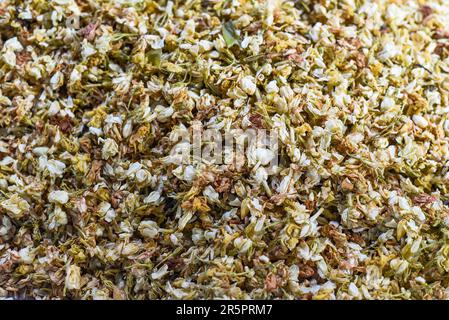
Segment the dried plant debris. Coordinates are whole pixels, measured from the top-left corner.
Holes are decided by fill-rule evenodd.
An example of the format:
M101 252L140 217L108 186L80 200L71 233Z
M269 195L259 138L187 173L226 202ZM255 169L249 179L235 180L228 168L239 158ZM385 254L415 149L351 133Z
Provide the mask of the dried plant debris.
M6 0L0 1L0 297L19 299L448 299L449 291L449 3L444 0L308 0L288 1L210 0L206 1L94 0ZM222 130L246 140L239 132L249 129L275 131L279 136L278 154L262 148L251 149L242 166L199 159L189 164L173 161L172 149L189 150L193 145L180 137L208 128ZM199 148L212 142L204 138ZM279 154L279 164L269 164Z

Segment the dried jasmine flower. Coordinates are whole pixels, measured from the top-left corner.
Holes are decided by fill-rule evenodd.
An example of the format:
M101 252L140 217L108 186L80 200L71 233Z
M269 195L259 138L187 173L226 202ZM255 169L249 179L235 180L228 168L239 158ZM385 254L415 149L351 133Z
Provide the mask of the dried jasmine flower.
M4 0L0 7L0 298L21 299L449 299L449 4L444 0L278 1L85 1L59 0L48 4L35 0Z

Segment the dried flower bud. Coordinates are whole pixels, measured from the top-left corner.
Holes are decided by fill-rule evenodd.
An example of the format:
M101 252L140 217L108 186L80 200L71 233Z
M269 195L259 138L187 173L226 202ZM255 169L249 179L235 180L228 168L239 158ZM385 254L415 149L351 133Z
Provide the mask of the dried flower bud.
M66 273L65 284L65 288L69 290L79 290L81 287L81 268L75 265L71 265L67 268Z

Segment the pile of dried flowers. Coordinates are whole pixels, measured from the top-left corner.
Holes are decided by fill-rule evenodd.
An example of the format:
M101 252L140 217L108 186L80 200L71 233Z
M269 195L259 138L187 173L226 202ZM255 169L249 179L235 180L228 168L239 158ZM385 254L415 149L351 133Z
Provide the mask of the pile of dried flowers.
M392 0L294 0L189 0L185 1L115 0L3 0L0 5L0 297L48 299L61 298L92 299L198 299L219 298L242 299L441 299L449 297L449 35L449 5L448 1ZM233 132L251 127L273 130L280 134L280 165L268 166L268 152L257 152L257 165L248 161L242 168L202 161L187 165L170 163L169 153L179 142L178 137L198 125Z

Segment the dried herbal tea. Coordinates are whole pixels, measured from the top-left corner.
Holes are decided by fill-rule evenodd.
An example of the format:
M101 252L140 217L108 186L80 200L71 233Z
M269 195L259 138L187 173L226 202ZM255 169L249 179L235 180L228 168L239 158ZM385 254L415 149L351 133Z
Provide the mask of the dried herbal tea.
M0 0L0 298L13 299L449 299L449 2L444 0L303 0L291 1L207 0L170 1L130 0Z

